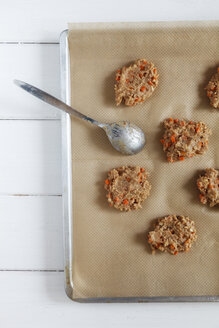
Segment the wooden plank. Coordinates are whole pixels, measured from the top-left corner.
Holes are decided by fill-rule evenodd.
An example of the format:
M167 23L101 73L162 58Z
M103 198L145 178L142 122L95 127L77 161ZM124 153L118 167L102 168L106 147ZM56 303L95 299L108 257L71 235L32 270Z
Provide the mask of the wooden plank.
M49 120L16 121L12 120L0 120L0 195L5 194L61 194L62 190L61 183L61 140L60 121Z
M53 0L42 1L34 0L29 1L23 0L18 1L14 0L3 0L1 4L0 19L1 23L0 36L0 41L34 41L57 42L61 31L67 28L67 22L111 21L149 21L172 20L199 20L218 19L218 0L208 0L208 5L206 11L206 1L200 0L193 1L187 0L181 1L165 0L154 1L136 0L135 5L136 10L133 10L133 2L125 0L100 0L93 0L92 4L86 0L64 0L55 0L55 6Z
M60 119L60 112L56 109L46 104L25 92L13 84L13 79L20 79L25 81L47 91L57 97L60 97L59 72L59 45L55 44L0 44L0 69L1 73L0 86L1 93L0 102L1 106L0 113L0 119L15 119L19 118L26 119L32 119L51 118Z
M63 219L62 210L62 197L54 196L23 196L0 196L0 206L1 210L0 223L1 227L0 232L0 270L63 270L63 230L62 223Z
M35 272L0 272L0 318L1 326L5 328L17 327L26 328L63 327L73 327L78 328L87 327L91 328L104 327L108 328L135 327L140 328L150 326L150 328L167 327L172 327L183 328L186 326L204 328L208 327L218 328L218 303L192 303L154 304L150 303L146 304L82 304L70 301L65 295L63 285L63 273Z

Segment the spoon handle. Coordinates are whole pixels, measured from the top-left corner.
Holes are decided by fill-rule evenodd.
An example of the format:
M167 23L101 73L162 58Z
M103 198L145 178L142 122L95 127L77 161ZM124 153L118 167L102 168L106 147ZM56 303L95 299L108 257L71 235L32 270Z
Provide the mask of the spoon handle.
M15 84L23 89L32 95L53 106L58 108L63 111L74 116L90 122L100 127L104 127L104 124L100 123L97 121L79 112L71 107L60 100L49 94L25 82L18 80L15 79L14 82Z

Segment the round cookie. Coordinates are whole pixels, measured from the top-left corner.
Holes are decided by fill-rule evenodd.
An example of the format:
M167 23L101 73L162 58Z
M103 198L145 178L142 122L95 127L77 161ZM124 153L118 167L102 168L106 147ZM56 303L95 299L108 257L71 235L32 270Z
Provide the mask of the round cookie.
M209 169L206 169L204 174L200 176L197 180L197 185L200 192L200 195L199 195L201 203L205 204L209 203L210 207L212 207L218 204L219 204L219 171L212 168L207 168Z
M196 231L194 222L187 217L174 215L170 215L166 217L159 218L155 226L154 230L148 233L148 241L151 247L152 251L159 250L163 252L168 252L176 256L179 252L185 252L189 251L191 247L193 242L197 239Z
M116 105L120 105L123 100L126 106L134 106L145 101L145 100L151 96L158 84L158 76L157 69L152 62L148 62L144 59L139 59L133 64L127 67L124 66L122 69L117 70L116 75L115 93L115 97Z
M151 186L147 178L148 175L145 169L138 166L121 166L123 167L115 168L108 172L108 177L105 181L105 186L104 186L107 191L107 195L106 196L110 206L113 206L117 209L121 211L128 211L135 210L142 207L141 205L145 199L149 196Z
M208 97L210 101L210 105L215 108L219 109L219 68L218 66L217 71L211 78L208 84L205 89L207 93L207 97Z

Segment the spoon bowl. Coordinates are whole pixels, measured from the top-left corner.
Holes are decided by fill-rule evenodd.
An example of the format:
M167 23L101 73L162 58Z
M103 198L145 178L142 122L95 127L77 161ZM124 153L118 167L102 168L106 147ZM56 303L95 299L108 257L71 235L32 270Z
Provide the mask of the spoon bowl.
M128 155L132 155L136 154L142 150L146 142L144 133L139 127L134 124L127 121L120 121L118 122L106 124L103 128L105 131L110 142L115 149L123 154Z

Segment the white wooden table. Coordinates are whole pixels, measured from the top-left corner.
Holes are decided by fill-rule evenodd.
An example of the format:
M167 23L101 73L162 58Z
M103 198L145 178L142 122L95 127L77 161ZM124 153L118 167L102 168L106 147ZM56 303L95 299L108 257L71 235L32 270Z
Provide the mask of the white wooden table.
M186 327L219 327L218 303L188 304L80 304L70 301L65 295L63 285L62 214L61 161L60 114L24 92L12 84L13 78L23 79L58 96L60 92L59 83L59 33L67 27L67 21L110 21L219 19L219 0L170 0L166 1L126 0L86 0L28 0L0 0L0 162L0 327L4 328L23 327L124 327Z

